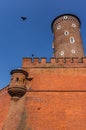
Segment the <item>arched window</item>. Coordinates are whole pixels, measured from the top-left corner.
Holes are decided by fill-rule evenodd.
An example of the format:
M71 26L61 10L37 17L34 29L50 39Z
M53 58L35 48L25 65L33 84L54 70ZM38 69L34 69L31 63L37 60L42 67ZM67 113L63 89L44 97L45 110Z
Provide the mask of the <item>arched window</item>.
M17 83L19 80L19 78L16 78Z

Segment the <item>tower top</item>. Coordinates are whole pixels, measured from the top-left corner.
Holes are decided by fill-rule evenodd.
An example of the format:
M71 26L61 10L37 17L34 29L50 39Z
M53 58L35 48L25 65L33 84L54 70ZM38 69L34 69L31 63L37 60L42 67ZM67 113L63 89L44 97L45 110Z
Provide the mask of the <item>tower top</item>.
M57 58L60 57L84 57L84 52L82 44L82 40L80 32L80 27L81 23L79 18L75 15L71 14L64 14L59 16L58 16L52 21L51 26L53 34L54 34L52 47L53 49L53 56Z
M71 16L76 18L78 21L81 27L81 21L80 20L76 15L72 14L63 14L61 15L60 15L54 18L54 19L51 24L51 28L53 33L53 25L55 21L61 17L67 16ZM69 20L69 19L68 18L68 20Z

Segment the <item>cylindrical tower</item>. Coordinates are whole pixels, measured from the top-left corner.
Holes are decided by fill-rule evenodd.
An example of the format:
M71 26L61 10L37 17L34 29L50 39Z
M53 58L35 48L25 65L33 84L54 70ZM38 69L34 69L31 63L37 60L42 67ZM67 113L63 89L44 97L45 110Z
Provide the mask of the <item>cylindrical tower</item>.
M65 15L61 15L55 18L53 21L51 25L53 33L54 33L53 46L54 53L54 57L58 58L59 57L80 57L78 58L84 57L84 52L83 48L81 35L80 32L80 26L81 24L79 18L77 16L70 14L63 14Z

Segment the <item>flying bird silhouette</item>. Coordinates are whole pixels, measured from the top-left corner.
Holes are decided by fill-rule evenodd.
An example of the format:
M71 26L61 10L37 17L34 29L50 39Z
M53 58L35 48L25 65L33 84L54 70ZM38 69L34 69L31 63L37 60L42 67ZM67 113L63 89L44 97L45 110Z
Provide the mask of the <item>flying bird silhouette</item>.
M21 19L24 21L28 18L27 17L23 17L22 15Z

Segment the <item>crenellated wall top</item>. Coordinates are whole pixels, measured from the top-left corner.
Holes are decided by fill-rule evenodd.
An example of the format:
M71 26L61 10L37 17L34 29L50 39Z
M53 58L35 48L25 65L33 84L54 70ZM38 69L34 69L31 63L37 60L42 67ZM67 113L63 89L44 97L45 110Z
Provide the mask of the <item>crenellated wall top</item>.
M34 68L38 67L36 68L44 67L45 68L49 67L53 68L58 67L56 68L61 67L70 67L68 68L75 67L86 67L86 57L80 58L76 57L72 58L67 57L65 58L50 58L50 60L47 60L47 58L23 58L22 67L23 68L29 68L36 67Z

